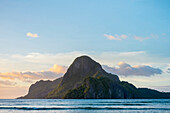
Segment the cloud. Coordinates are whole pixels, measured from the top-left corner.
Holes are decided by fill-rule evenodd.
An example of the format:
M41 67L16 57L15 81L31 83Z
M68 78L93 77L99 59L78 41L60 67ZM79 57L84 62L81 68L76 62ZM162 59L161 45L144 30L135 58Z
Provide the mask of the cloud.
M111 68L112 69L112 65L117 63L118 61L129 62L132 66L137 64L144 65L149 64L147 65L152 65L152 67L158 66L165 72L166 72L169 67L170 69L170 59L169 57L161 56L161 57L154 54L149 54L148 52L144 51L134 51L118 52L114 51L100 52L101 53L90 51L72 51L74 52L70 52L56 53L55 54L49 53L39 53L17 54L0 54L0 80L5 81L16 82L17 84L15 86L11 85L6 85L0 86L0 98L14 98L25 95L28 91L28 89L30 85L38 80L42 79L46 80L48 79L53 80L63 75L62 72L58 71L55 72L49 69L53 68L55 70L54 62L58 65L63 67L64 68L69 66L74 60L77 56L86 55L88 55L101 64L105 64ZM132 76L128 75L120 76L120 80L127 81L128 81L134 84L138 87L144 86L147 87L154 85L160 84L166 86L164 85L169 85L170 78L169 73L163 73L161 76L154 76L150 77L144 76ZM114 73L116 72L111 70L111 71L108 72ZM113 68L119 68L119 66L117 66ZM4 74L3 78L1 78L3 74ZM45 70L46 71L41 71L41 70ZM12 94L10 93L13 92Z
M144 37L134 36L134 39L139 41L143 41L151 38L147 37Z
M21 54L15 54L7 56L5 56L10 58L7 58L12 60L9 62L14 62L11 65L15 63L14 60L14 58L17 64L16 64L14 64L18 66L23 64L28 66L20 66L20 68L24 68L21 70L30 70L39 71L39 69L45 70L46 69L50 66L54 64L54 62L57 64L61 65L65 65L66 66L70 65L77 56L83 55L83 53L79 52L70 52L66 53L58 53L54 54L44 53L30 53L25 55ZM18 64L20 62L22 62L22 64ZM4 54L2 57L5 57ZM1 60L0 58L0 62L1 64ZM13 67L13 69L15 68L17 67ZM10 66L9 64L8 67ZM14 69L17 70L19 69ZM8 69L7 71L9 72ZM1 55L0 57L1 58ZM5 59L6 61L6 58ZM2 71L2 68L1 69Z
M7 80L20 80L24 82L34 82L35 80L46 79L53 80L59 77L60 77L66 72L67 68L68 67L58 65L56 64L55 63L53 67L49 69L49 71L33 72L27 71L29 72L10 72L0 73L0 79Z
M134 37L135 40L142 41L155 38L158 38L158 35L157 35L152 34L148 37L135 36Z
M133 35L135 36L131 35L124 35L126 34L118 35L117 34L113 35L104 34L105 38L106 36L108 40L120 40L118 41L125 39L129 37L131 37L136 40L141 41L142 41L150 39L154 39L159 38L159 36L154 34L150 34L150 36L145 37L139 36Z
M29 37L36 38L38 37L38 34L34 34L30 32L29 31L26 35Z
M157 74L162 74L163 72L162 70L158 68L154 68L150 66L144 65L138 65L132 66L129 64L123 62L119 62L117 67L110 67L106 65L103 65L103 67L106 71L116 74L126 76L133 76L131 75L138 76L151 76Z
M130 62L131 65L137 65L135 64L146 65L159 66L159 68L163 69L167 67L167 62L170 61L170 58L168 57L157 57L156 55L150 54L149 54L145 51L133 51L131 52L110 52L96 53L90 52L92 53L83 52L77 52L59 53L55 54L39 53L30 53L25 55L21 54L14 54L10 55L0 54L0 66L1 72L24 72L28 70L29 72L30 70L33 72L42 72L39 70L46 70L53 65L54 65L54 62L59 65L62 65L69 66L77 56L83 55L83 53L85 53L97 61L102 64L107 64L105 65L111 66L119 61L128 62Z
M125 39L129 36L123 34L121 35L117 35L117 34L113 36L114 35L110 35L104 34L105 37L107 37L107 39L112 40L120 40Z
M12 86L16 85L16 83L11 81L6 80L4 81L0 80L0 86L4 85L7 86Z
M102 64L107 64L105 65L111 66L114 64L115 64L120 61L126 62L130 62L132 65L141 64L143 65L146 64L154 66L158 66L162 68L164 68L170 60L170 58L168 57L160 57L154 54L149 54L148 52L144 51L139 51L119 52L115 52L117 51L111 52L103 52L99 53L91 51L92 52L88 52L77 51L73 52L59 53L54 54L48 53L38 53L18 54L0 54L0 72L19 72L30 71L38 72L41 70L45 70L54 65L54 62L59 65L63 65L68 67L73 61L77 56L86 55L88 55L97 61Z
M150 86L153 88L157 90L165 92L169 92L170 90L170 85L166 85L168 86Z
M61 66L56 64L55 63L53 67L49 69L51 72L54 72L58 74L62 74L66 72L67 68L66 66Z

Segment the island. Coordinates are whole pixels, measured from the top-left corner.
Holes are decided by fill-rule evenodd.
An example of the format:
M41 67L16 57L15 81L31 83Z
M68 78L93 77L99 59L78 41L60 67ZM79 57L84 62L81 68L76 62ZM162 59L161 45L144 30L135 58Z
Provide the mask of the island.
M132 84L125 81L120 81L118 75L107 73L98 62L95 61L91 58L87 56L80 56L79 58L78 56L70 66L64 76L53 81L47 80L49 81L44 81L42 80L38 81L30 86L28 94L22 97L17 98L19 99L170 99L170 92L160 92L156 90L152 89L144 88L137 88Z

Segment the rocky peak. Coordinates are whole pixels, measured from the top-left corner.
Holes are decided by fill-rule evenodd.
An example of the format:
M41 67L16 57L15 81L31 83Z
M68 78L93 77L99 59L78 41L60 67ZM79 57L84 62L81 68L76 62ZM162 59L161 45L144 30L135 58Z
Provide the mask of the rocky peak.
M89 57L87 56L79 56L81 57L77 57L71 65L69 69L68 70L69 75L72 74L70 75L74 74L79 73L80 76L87 76L85 75L92 71L94 72L98 72L103 71L101 65Z
M83 80L88 77L93 77L95 78L101 76L106 77L114 81L115 82L120 82L120 81L117 75L110 74L106 72L102 69L101 65L89 57L87 56L79 56L81 57L77 57L70 66L67 71L64 75L63 79L60 84L58 88L53 91L48 96L48 98L60 98L65 95L67 91L71 89L76 88L83 84Z
M110 78L111 77L113 76L113 80L114 79L117 81L119 81L119 79L116 75L116 79L114 75L109 76L111 75L107 73L103 70L101 65L89 57L87 56L80 56L79 58L78 56L70 66L65 74L62 82L61 85L67 82L69 82L69 80L71 80L75 82L81 81L85 78L89 76L97 76L101 75L105 76L105 75Z

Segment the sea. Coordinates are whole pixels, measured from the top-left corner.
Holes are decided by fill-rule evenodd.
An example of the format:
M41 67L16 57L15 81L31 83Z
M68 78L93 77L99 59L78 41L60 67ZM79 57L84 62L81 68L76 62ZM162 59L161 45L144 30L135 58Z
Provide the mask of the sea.
M170 113L170 99L0 99L0 113Z

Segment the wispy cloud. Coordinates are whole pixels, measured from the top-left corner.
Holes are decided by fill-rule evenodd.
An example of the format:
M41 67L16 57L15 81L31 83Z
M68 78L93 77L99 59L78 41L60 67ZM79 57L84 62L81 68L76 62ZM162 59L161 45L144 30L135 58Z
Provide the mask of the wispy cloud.
M143 41L151 38L149 37L144 37L134 36L134 39L139 41Z
M126 34L118 35L117 34L113 35L104 34L105 37L109 40L119 40L119 41L127 38L130 37L135 40L141 41L141 42L145 40L151 39L155 39L159 37L159 36L154 34L150 34L150 35L146 37L135 35L124 35Z
M131 65L124 62L119 62L118 65L118 67L110 67L106 65L103 65L103 67L106 71L116 74L126 76L133 76L131 75L138 76L151 76L157 74L162 74L163 72L161 69L152 67L151 66L143 65L139 65L131 66Z
M158 38L158 36L153 34L152 34L148 37L135 36L134 37L135 40L142 41L150 39Z
M29 37L35 38L39 37L38 34L34 33L36 34L34 34L30 32L29 31L26 35Z
M112 35L104 34L105 37L107 37L107 39L112 40L122 40L127 38L128 36L124 34L120 35L115 34L117 35Z
M0 80L0 86L4 86L2 85L7 86L12 86L16 85L16 83L8 80L2 81L4 80Z

